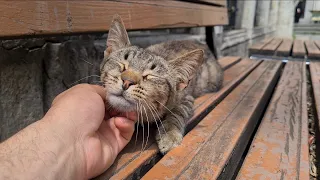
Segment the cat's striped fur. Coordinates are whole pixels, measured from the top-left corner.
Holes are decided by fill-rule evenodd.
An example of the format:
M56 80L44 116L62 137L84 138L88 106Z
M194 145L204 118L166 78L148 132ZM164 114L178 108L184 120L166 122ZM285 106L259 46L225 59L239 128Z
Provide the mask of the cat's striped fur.
M109 104L121 111L137 111L142 122L146 123L155 122L159 130L156 137L160 151L164 154L174 147L178 146L182 140L185 128L186 120L192 116L194 98L208 92L213 92L218 90L222 87L223 73L222 69L209 50L206 45L190 41L172 41L154 45L144 49L131 45L127 34L121 19L119 16L115 16L108 34L107 46L104 59L101 65L101 79L105 86L108 93Z

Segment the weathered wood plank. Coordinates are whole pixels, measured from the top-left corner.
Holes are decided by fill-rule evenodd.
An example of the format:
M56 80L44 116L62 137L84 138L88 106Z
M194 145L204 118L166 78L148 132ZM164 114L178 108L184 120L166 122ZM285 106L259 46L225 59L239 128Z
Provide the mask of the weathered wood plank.
M302 40L295 40L293 46L292 56L298 58L304 58L306 54L306 50L305 48L304 41Z
M218 61L221 66L223 70L225 70L229 68L240 61L241 59L241 57L231 56L228 56L224 57L218 60Z
M36 35L53 34L79 33L92 32L103 32L107 31L114 14L119 14L123 19L127 29L147 29L160 28L183 27L206 26L228 24L227 9L223 7L218 7L178 1L171 1L165 0L157 2L153 5L152 1L145 1L136 2L94 1L9 1L0 2L0 37L11 36Z
M126 179L134 177L138 175L144 171L143 167L147 164L154 164L159 158L158 153L159 151L155 142L152 135L144 152L141 152L142 142L142 136L140 136L135 147L135 138L130 142L120 154L117 158L114 164L103 174L95 179ZM224 74L224 86L219 92L206 95L195 100L194 115L188 122L188 129L195 125L197 121L207 114L207 110L210 106L212 108L217 104L236 86L256 67L262 62L247 59L241 61L225 71ZM142 135L141 131L139 134Z
M320 51L316 45L315 45L314 41L305 41L305 45L307 50L308 58L313 59L315 59L320 58Z
M251 73L262 61L258 60L244 59L235 65L231 68L226 70L224 76L223 88L218 92L216 93L209 93L200 97L195 100L195 107L198 111L195 111L194 115L188 122L188 124L187 131L191 130L204 116L205 115L222 100L221 97L223 97L223 98L235 88L243 79L247 77L247 75ZM203 113L203 111L206 111L207 113Z
M174 179L231 179L234 171L249 140L250 135L253 131L258 118L263 113L263 108L271 94L273 88L279 75L280 71L281 62L277 61L265 61L259 66L217 106L191 131L186 135L181 145L171 151L160 160L142 179Z
M319 49L320 49L320 40L315 40L314 42Z
M264 40L258 43L252 45L249 49L249 55L255 54L259 54L260 50L273 40L275 38L265 38Z
M293 40L289 39L283 39L283 41L276 51L276 56L282 56L286 57L290 56L290 55L292 48L293 44Z
M237 179L309 179L309 162L308 158L309 154L308 145L308 128L307 105L306 78L306 69L305 62L291 62L293 61L287 63L278 85L260 126L245 160L239 173Z
M269 43L266 45L261 49L259 54L268 55L274 55L276 50L280 45L282 43L282 39L275 38L277 39L274 39Z
M315 104L316 114L317 118L313 118L319 123L314 123L319 125L314 128L316 128L316 132L320 132L320 94L320 61L316 60L311 60L309 67L310 69L311 80L312 84L313 92L313 96ZM320 143L320 138L319 136L315 136L316 143L317 145L319 141ZM317 153L316 151L317 155L319 152L319 148Z

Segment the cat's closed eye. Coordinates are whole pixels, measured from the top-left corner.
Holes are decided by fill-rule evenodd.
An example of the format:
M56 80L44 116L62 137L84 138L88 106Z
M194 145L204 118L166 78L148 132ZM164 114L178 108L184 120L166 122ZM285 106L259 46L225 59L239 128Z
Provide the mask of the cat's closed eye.
M127 60L129 56L129 53L125 53L124 58L124 60Z
M150 74L148 75L143 76L143 79L144 81L152 79L157 78L157 76L151 75Z
M153 63L150 69L153 70L156 68L156 65L154 64Z

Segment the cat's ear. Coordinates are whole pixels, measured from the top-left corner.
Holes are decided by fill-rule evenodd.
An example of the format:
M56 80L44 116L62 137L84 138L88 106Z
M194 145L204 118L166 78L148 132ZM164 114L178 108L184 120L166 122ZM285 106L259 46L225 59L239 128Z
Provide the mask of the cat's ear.
M200 49L198 49L187 53L173 60L169 61L170 65L173 69L177 76L178 80L177 88L178 90L182 90L188 86L189 82L195 74L196 72L203 62L203 59L204 51Z
M119 49L124 48L130 46L130 43L127 32L124 25L122 20L120 16L118 15L114 15L110 28L108 33L107 44L107 48L105 51L105 55L109 55L110 53Z

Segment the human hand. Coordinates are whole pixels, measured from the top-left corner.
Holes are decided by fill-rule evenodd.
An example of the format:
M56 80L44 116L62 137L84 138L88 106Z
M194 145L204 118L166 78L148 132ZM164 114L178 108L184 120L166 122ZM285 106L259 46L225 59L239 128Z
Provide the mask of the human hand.
M100 174L111 166L118 154L130 140L134 131L134 127L135 113L124 114L111 110L106 112L105 103L106 94L103 88L98 86L81 84L73 87L56 97L51 107L44 118L28 126L4 142L0 143L0 179L6 179L9 177L13 179L90 179Z
M130 140L134 131L134 127L135 113L129 113L123 114L110 109L106 112L105 103L106 91L100 86L82 84L69 89L55 98L50 109L44 118L50 120L52 124L59 124L60 129L56 133L65 136L71 136L70 142L72 142L79 148L77 153L79 153L83 159L79 161L85 168L87 178L91 178L100 174L111 166L119 152L125 147Z

